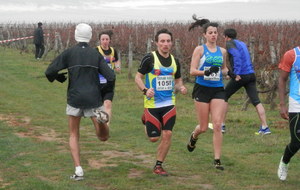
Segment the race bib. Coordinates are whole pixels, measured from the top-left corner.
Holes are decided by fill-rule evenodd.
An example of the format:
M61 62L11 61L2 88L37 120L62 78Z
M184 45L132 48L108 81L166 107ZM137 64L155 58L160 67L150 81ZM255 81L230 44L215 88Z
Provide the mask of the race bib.
M156 89L157 91L161 91L172 90L173 88L173 76L171 75L168 75L164 76L157 76L156 79Z
M107 82L107 80L103 75L99 74L100 85L101 84L106 84Z
M204 80L217 81L221 80L220 79L221 69L218 69L220 70L216 73L212 73L208 76L204 75ZM211 67L204 67L204 71L207 70L211 69L209 68Z

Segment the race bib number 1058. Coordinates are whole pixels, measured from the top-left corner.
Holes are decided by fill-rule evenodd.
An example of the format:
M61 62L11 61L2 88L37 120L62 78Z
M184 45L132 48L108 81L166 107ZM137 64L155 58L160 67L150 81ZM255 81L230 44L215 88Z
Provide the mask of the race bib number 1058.
M173 76L171 75L168 75L164 76L157 76L156 79L156 90L159 91L168 90L172 90L173 88Z

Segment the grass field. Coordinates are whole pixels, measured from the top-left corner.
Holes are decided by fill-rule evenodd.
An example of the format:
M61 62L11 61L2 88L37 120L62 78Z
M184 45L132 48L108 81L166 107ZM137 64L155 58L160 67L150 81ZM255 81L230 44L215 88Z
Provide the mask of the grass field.
M299 175L300 167L299 153L292 159L287 181L282 182L277 179L277 169L280 157L286 145L289 141L289 132L287 126L287 122L281 119L277 110L269 111L269 105L265 105L268 121L272 134L267 136L258 136L254 134L258 129L259 125L258 118L253 106L249 106L248 111L241 111L243 92L242 90L230 100L230 107L226 124L228 130L224 137L222 161L225 167L225 171L218 171L213 168L212 130L201 136L193 153L189 153L186 149L187 140L196 123L193 102L191 98L192 84L187 84L189 91L187 96L177 95L177 121L174 129L172 145L170 151L164 164L164 168L170 173L170 177L160 177L152 174L157 144L151 143L147 140L140 119L143 108L142 94L136 87L133 79L127 79L127 71L124 67L122 73L117 75L116 93L113 103L113 116L111 124L111 138L106 142L97 141L90 119L82 119L80 144L82 165L85 172L85 180L76 182L69 179L74 169L68 145L68 137L67 118L65 114L67 83L49 83L43 74L51 60L37 61L33 58L33 54L21 54L16 50L0 48L0 189L75 189L135 190L147 189L174 190L241 190L245 189L282 190L299 189L300 185ZM138 61L133 67L137 68Z

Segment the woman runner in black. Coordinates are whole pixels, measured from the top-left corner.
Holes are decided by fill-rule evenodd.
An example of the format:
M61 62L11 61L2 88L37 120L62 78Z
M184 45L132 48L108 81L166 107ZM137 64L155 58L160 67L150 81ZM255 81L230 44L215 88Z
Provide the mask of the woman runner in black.
M110 46L111 40L113 33L111 30L107 30L100 33L99 36L100 45L96 48L99 52L104 58L108 66L114 71L120 72L121 70L121 63L120 59L118 55L118 51L114 48ZM110 121L107 123L109 126L112 116L112 103L114 95L114 88L110 89L107 85L107 81L105 77L99 73L99 77L101 85L101 94L104 107L105 111L109 114Z

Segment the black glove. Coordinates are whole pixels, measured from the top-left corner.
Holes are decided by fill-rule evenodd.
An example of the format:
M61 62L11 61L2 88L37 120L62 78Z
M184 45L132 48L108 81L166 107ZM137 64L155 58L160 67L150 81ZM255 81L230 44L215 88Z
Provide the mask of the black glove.
M236 77L236 76L233 72L229 70L227 74L230 78L235 79Z
M66 72L58 74L57 73L56 80L62 83L66 81L67 77L65 75L68 73Z
M211 75L210 74L219 72L219 67L217 66L211 66L209 69L204 71L204 75L207 76Z

